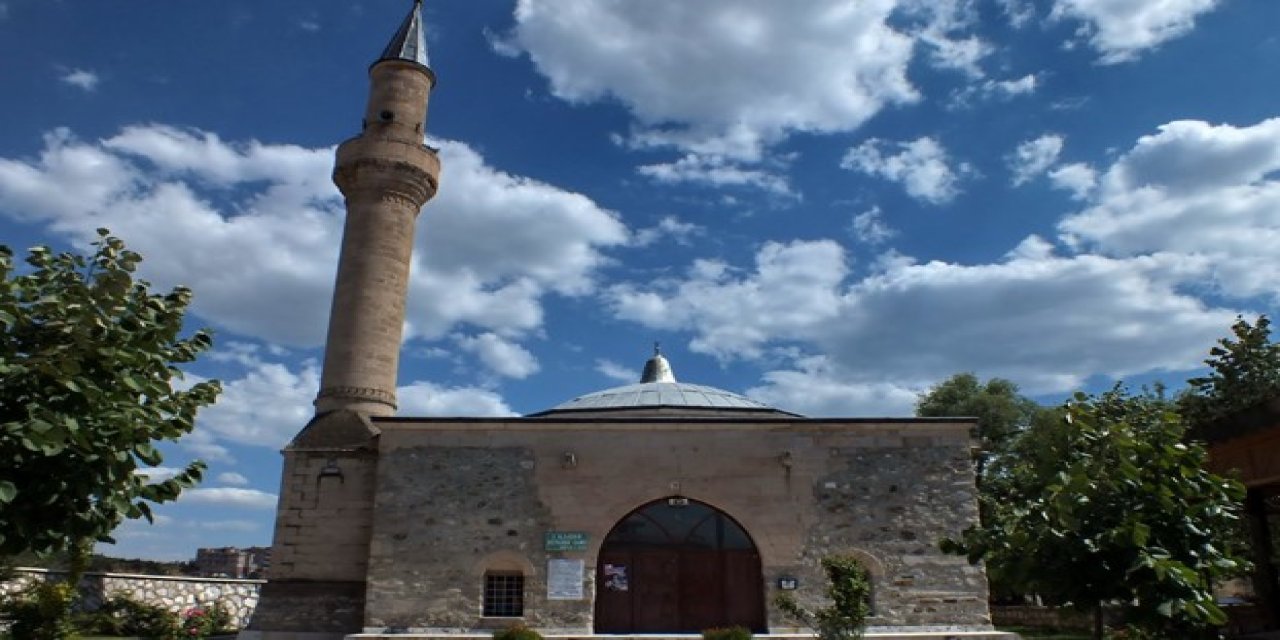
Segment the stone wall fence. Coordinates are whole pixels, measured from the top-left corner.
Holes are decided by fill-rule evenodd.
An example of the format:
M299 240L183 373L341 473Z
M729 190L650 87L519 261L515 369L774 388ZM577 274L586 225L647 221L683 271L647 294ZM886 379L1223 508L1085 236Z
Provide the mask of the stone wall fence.
M137 601L163 607L179 615L194 607L219 603L229 611L236 626L241 627L246 625L258 602L259 592L264 580L207 578L88 572L82 576L78 589L81 596L80 608L89 611L97 609L105 600L118 595L125 595ZM0 583L0 596L7 596L17 592L36 582L65 579L68 573L37 568L16 568L10 581Z

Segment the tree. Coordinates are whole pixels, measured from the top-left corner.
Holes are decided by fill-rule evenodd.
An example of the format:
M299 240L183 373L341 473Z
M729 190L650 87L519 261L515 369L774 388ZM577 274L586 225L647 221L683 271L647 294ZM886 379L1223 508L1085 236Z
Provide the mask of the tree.
M1102 638L1102 607L1109 602L1123 607L1134 625L1163 634L1158 637L1194 638L1227 619L1210 592L1214 581L1245 569L1238 549L1233 545L1244 489L1238 482L1213 475L1203 468L1206 452L1198 443L1183 443L1184 425L1162 396L1129 396L1120 386L1095 398L1077 393L1063 421L1041 423L1016 440L1010 455L998 459L985 496L989 517L958 540L944 541L944 549L967 554L972 563L985 558L990 573L1052 602L1095 612L1094 638Z
M1210 369L1208 375L1188 380L1189 390L1179 398L1179 409L1194 431L1201 432L1218 421L1280 395L1280 346L1270 340L1270 320L1262 314L1252 325L1239 315L1231 328L1235 338L1223 338L1209 351L1209 357L1204 362Z
M983 383L971 372L957 374L933 387L917 399L916 414L923 417L970 416L977 418L976 436L985 455L980 460L979 468L988 456L1003 449L1012 438L1031 423L1042 408L1035 402L1019 394L1017 384L1005 379L993 378Z
M193 294L181 286L164 295L149 292L149 283L133 278L141 257L100 228L93 255L55 254L43 245L30 250L27 269L16 271L11 249L0 245L0 557L30 551L42 554L71 550L74 574L83 569L73 559L84 559L95 541L113 541L110 534L125 518L151 518L151 504L169 501L200 479L204 464L195 461L174 478L154 483L138 473L140 465L159 465L163 459L155 444L175 440L193 429L197 410L214 402L221 388L216 380L184 386L179 365L192 362L213 343L207 330L182 335L183 317Z

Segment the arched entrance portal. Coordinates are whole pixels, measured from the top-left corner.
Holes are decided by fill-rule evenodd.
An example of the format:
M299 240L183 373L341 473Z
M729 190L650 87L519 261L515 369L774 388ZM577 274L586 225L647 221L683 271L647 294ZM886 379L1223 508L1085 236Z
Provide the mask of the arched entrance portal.
M707 628L741 625L760 633L765 631L764 598L760 556L748 533L728 515L704 503L677 497L652 502L632 512L618 523L603 540L597 564L595 627L596 633L654 633L697 632Z

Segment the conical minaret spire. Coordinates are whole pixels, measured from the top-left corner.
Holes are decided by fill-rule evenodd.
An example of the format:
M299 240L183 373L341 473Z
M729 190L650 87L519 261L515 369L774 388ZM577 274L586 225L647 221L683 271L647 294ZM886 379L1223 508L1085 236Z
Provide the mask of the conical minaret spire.
M414 5L383 52L379 60L404 60L418 63L425 67L429 67L429 60L425 42L422 15L422 0L415 0Z

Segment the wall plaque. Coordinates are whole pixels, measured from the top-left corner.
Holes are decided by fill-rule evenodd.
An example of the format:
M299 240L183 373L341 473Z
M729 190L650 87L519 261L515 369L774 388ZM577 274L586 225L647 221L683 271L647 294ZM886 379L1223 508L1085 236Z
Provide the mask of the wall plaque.
M583 532L555 531L549 531L545 533L545 551L585 551L587 547L587 534Z
M582 600L584 596L584 559L549 559L548 563L547 580L547 599L552 600Z

